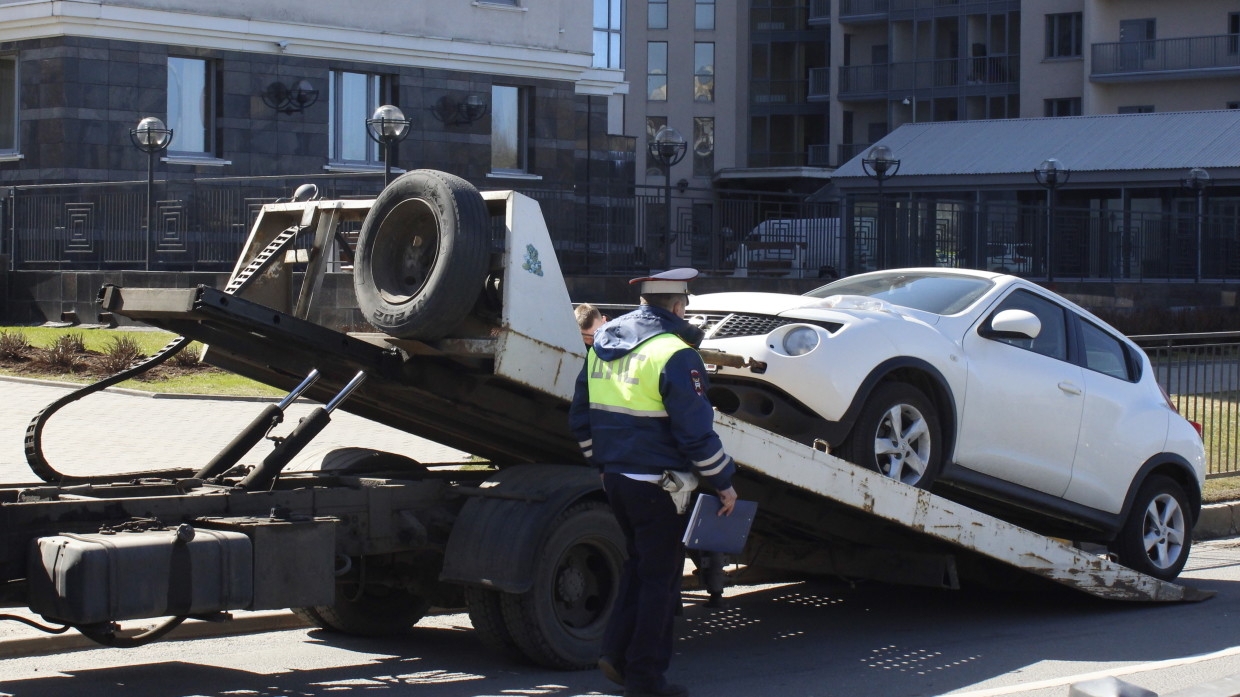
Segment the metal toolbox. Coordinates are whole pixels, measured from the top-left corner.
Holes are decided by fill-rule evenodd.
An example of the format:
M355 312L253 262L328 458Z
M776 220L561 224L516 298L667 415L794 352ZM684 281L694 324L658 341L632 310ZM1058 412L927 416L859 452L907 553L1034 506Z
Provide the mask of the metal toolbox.
M252 542L244 533L204 529L184 524L176 528L130 532L54 535L33 540L29 565L29 608L50 620L77 625L175 615L195 615L249 607L253 596Z

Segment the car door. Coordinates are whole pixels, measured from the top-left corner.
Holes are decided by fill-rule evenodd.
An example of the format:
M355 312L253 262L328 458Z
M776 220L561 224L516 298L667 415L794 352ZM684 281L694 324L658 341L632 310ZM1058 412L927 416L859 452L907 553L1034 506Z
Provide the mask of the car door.
M1171 412L1152 384L1140 380L1141 361L1133 348L1097 325L1083 319L1079 322L1081 354L1086 384L1086 396L1071 482L1065 498L1088 507L1113 513L1120 512L1133 477L1149 457L1161 451L1165 444Z
M1030 291L1018 288L1006 297L963 337L963 344L968 363L967 380L954 461L967 469L1055 496L1062 496L1069 485L1082 416L1084 382L1081 368L1069 361L1069 317L1064 307ZM1007 309L1028 310L1040 319L1041 330L1035 338L989 333L989 323L996 314Z

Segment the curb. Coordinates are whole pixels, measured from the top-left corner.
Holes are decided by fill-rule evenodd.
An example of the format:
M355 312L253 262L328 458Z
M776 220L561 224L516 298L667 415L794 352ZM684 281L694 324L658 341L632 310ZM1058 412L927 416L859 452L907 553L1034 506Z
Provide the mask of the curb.
M234 615L233 619L222 622L188 620L170 632L162 641L170 641L236 635L280 630L305 628L311 626L290 611L257 612ZM51 654L74 650L105 647L71 629L61 634L41 634L0 639L0 659ZM147 626L139 623L132 628Z
M1211 504L1202 507L1200 516L1193 531L1193 539L1197 541L1217 539L1240 535L1240 502L1229 502L1225 503Z
M107 387L102 392L113 393L155 399L205 399L217 401L262 402L275 403L281 401L281 397L271 396L219 395L151 392L118 387ZM11 382L68 389L79 389L87 386L91 383L80 383L16 376L0 375L0 382ZM314 402L303 398L298 398L297 402Z

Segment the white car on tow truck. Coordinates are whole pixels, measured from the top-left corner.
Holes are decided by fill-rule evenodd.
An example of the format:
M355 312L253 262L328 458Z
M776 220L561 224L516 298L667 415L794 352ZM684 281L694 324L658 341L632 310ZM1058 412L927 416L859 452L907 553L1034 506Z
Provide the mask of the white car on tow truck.
M744 357L745 367L716 367L709 396L719 410L804 443L825 442L833 454L911 485L927 489L1044 534L1107 544L1122 564L1158 578L1173 579L1185 565L1200 507L1205 465L1200 427L1183 419L1160 387L1144 352L1105 322L1064 298L1019 277L984 271L916 267L849 276L804 294L722 293L692 297L688 313L707 333L701 348Z

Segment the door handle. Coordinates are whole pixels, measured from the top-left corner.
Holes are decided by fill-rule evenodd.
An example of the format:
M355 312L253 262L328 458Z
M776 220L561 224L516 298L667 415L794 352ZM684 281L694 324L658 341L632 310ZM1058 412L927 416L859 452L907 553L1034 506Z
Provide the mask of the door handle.
M1058 383L1059 389L1068 394L1073 395L1082 395L1082 390L1074 384L1068 381L1062 381Z

